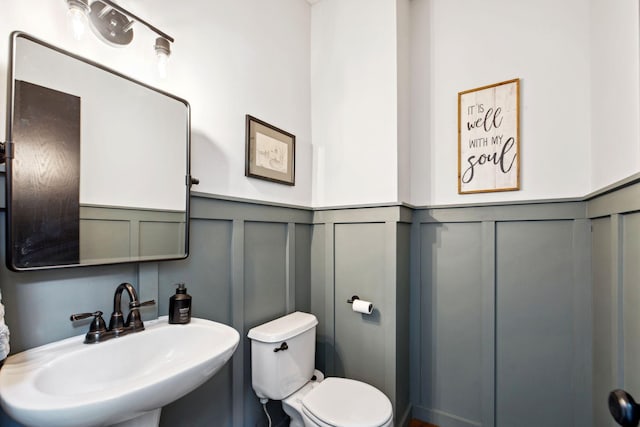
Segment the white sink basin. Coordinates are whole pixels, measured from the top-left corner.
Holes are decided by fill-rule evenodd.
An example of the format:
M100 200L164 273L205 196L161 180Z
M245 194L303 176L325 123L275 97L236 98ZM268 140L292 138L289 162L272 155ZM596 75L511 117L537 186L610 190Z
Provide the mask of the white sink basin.
M231 357L239 342L239 332L221 323L193 318L188 325L169 325L166 316L145 323L146 330L96 344L83 344L84 334L32 349L9 357L0 371L0 401L5 411L16 420L28 426L49 427L72 427L105 426L143 418L153 410L156 424L160 408L192 391L213 376Z

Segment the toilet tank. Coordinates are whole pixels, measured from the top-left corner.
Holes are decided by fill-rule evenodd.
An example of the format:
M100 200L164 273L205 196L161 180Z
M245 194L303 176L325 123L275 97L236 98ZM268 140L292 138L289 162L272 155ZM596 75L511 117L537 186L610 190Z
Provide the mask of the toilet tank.
M247 335L251 340L252 387L259 398L267 398L273 400L281 400L296 391L309 381L313 375L314 370L315 346L315 335L317 320L311 313L295 312L252 328Z

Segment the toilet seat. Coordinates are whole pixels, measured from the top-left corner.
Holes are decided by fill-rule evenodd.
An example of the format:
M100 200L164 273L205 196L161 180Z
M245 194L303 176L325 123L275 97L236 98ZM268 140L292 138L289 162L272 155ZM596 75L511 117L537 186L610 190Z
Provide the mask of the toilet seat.
M379 427L392 425L392 407L388 398L376 388L368 384L358 381L349 379L332 377L324 380L306 394L302 400L302 410L313 422L322 427Z

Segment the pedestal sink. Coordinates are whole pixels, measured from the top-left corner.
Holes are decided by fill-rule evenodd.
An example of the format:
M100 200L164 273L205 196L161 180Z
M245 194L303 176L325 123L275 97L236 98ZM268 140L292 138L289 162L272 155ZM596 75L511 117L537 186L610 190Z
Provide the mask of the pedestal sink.
M170 325L165 317L145 322L146 330L97 344L83 344L84 335L73 337L26 351L9 357L0 371L0 402L6 413L22 424L40 427L138 426L157 426L161 408L195 389L214 375L231 357L239 342L239 333L230 326L194 317L188 325Z

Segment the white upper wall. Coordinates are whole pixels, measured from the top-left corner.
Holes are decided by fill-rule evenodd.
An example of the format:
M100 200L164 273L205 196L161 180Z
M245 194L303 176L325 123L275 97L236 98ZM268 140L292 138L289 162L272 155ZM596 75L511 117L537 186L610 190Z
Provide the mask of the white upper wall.
M640 50L639 5L637 0L591 0L592 29L591 34L591 63L592 77L590 89L592 94L591 109L591 119L592 157L591 161L592 183L592 190L596 190L640 171L640 136L639 132L640 118L640 90L639 86L640 76L639 56Z
M538 0L534 1L490 0L412 0L412 9L412 157L412 186L410 203L417 205L434 205L577 197L590 192L591 110L590 105L589 0ZM514 78L521 78L520 130L521 142L521 191L462 195L457 195L457 94L462 91Z
M313 206L329 206L392 202L398 199L398 109L396 0L324 0L312 5L311 34L312 139L314 161Z
M406 201L415 205L433 205L579 197L640 171L639 89L639 8L637 0L546 0L518 2L507 0L321 0L312 5L302 0L192 0L186 8L168 0L126 0L125 6L176 38L166 81L157 78L152 47L154 34L137 24L133 45L120 49L108 47L89 32L81 42L73 40L66 24L65 0L8 0L3 3L0 31L0 80L6 79L9 32L19 29L190 101L192 109L192 174L202 180L196 191L299 205L328 206ZM521 78L521 191L458 196L457 192L457 92L517 77ZM245 177L245 114L251 114L296 135L296 186L291 187ZM6 85L0 84L0 99L6 99ZM0 133L6 123L0 119Z
M311 171L310 58L310 6L306 1L296 0L198 0L184 5L168 0L162 0L165 9L172 11L163 15L164 27L177 27L175 37L180 43L181 53L172 58L171 67L182 62L172 81L191 104L193 140L192 173L202 180L196 191L307 206L311 204ZM296 135L295 169L296 173L295 187L245 177L245 117L246 113ZM150 10L162 10L155 0L150 2Z
M0 23L0 81L6 81L9 35L11 31L22 30L62 48L107 66L134 78L186 99L191 104L192 150L192 175L200 179L200 185L193 190L216 194L307 206L311 204L310 48L310 4L300 0L216 0L191 0L187 6L168 0L128 0L120 3L175 38L169 63L167 80L157 78L153 48L155 35L142 26L136 24L133 44L123 48L113 48L98 40L89 29L81 42L74 40L67 26L65 0L8 0L3 2ZM245 177L245 114L250 114L296 135L296 183L293 187ZM6 88L3 83L0 87L0 99L6 99ZM5 117L5 103L0 103L0 116ZM4 131L4 121L0 121L0 131ZM144 165L140 165L140 172L144 174Z
M611 3L604 0L533 1L489 0L479 2L472 0L374 0L322 0L312 7L312 136L314 155L313 206L323 206L402 201L417 205L437 205L515 201L580 197L640 171L638 60L638 3L632 0ZM457 92L514 78L520 79L521 191L457 195Z

